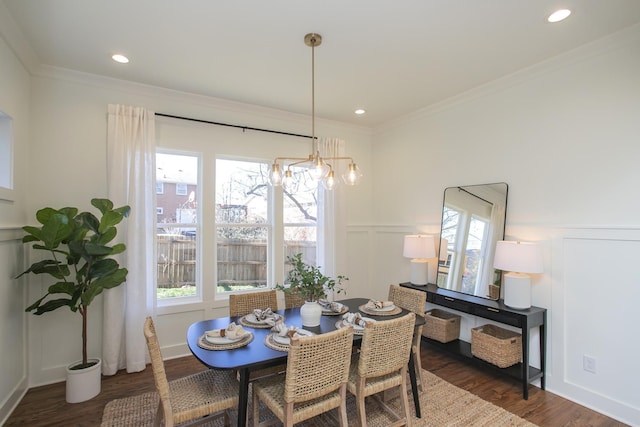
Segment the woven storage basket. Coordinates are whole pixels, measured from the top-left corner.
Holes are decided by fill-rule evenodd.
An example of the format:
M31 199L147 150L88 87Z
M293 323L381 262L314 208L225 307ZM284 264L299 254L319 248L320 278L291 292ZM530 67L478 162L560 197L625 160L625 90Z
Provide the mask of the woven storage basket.
M452 313L443 310L433 309L425 313L425 325L423 331L423 335L427 337L443 343L453 341L459 338L460 326L461 317Z
M522 339L521 334L490 324L488 324L471 329L472 335L471 351L474 356L484 360L501 368L505 368L513 365L521 361L522 347Z

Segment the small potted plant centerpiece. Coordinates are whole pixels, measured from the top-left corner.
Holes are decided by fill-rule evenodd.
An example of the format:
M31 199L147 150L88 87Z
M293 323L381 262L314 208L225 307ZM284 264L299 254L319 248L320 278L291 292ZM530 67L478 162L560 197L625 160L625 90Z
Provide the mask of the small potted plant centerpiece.
M47 293L24 310L39 315L64 307L80 314L82 322L82 359L67 368L66 400L71 404L91 399L101 392L101 360L87 358L87 323L89 306L96 296L102 293L104 289L114 288L125 282L128 270L120 267L118 263L112 256L124 252L126 248L123 243L107 246L117 235L116 225L129 215L130 207L126 206L114 209L111 201L107 199L92 199L90 203L102 213L100 218L89 212L78 213L78 209L74 207L55 209L48 207L36 211L36 219L42 226L26 226L22 228L27 234L22 238L23 243L34 243L33 248L47 254L46 258L32 264L27 270L20 274L18 278L29 273L49 275L54 282L47 288Z
M326 298L329 291L340 293L344 291L341 286L343 281L348 280L348 278L342 275L337 276L336 279L330 278L322 274L319 267L305 263L302 259L302 253L295 254L297 255L287 257L287 261L294 267L288 273L286 282L288 282L289 286L277 285L276 289L280 290L286 293L296 294L303 298L306 302L300 309L301 318L303 326L315 327L319 325L322 312L322 307L318 304L318 300Z

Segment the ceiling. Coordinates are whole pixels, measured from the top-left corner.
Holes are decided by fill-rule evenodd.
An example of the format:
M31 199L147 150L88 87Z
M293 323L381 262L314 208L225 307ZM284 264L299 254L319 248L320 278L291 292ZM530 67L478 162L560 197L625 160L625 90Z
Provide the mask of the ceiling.
M317 117L373 127L436 103L640 22L640 0L326 0L313 2L301 0L0 0L1 22L0 32L32 73L44 66L58 67L304 114L311 114L311 49L303 43L305 33L318 32L324 40L315 52L315 104ZM562 6L574 10L571 16L561 23L547 24L546 15ZM112 53L124 53L131 61L124 66L111 60ZM353 112L357 108L367 109L366 115L356 116Z

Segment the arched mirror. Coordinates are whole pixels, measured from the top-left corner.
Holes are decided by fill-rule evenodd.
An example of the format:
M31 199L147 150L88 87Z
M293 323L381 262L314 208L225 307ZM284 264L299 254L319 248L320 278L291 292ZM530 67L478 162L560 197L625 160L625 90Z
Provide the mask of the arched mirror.
M444 190L440 251L437 280L438 287L495 300L500 299L500 274L493 269L493 260L497 241L504 240L508 187L507 183L493 183L489 184L449 187Z

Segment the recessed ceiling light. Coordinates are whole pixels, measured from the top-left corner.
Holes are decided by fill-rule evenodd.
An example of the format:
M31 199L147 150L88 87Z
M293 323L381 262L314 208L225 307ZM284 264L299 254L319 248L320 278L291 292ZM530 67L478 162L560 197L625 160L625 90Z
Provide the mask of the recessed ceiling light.
M113 56L112 54L112 59L117 62L125 64L129 62L129 60L126 56L119 54L114 54Z
M553 23L559 22L567 18L571 13L572 12L568 9L561 9L552 13L547 19L548 22Z
M358 115L362 115L366 113L367 112L363 109L357 109L353 112Z

